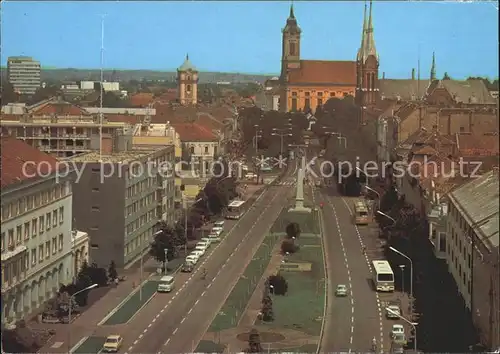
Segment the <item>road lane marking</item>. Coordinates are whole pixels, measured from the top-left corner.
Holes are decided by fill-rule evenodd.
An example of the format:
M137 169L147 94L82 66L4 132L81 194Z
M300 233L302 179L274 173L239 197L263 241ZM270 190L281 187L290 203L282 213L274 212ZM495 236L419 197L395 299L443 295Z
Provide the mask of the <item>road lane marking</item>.
M192 311L192 307L188 312L189 315Z
M191 281L196 273L200 271L201 267L197 267L194 272L187 280L181 288L174 295L160 312L163 313L165 309L169 306L182 289L184 287ZM235 249L230 253L229 257L224 263L221 268L225 267L229 260L229 258L233 256L234 252L238 250L243 242L248 238L251 232L250 231L253 227L246 233L246 234ZM271 202L258 214L256 219L257 221L262 218L271 204L277 197L281 193L275 193L271 200ZM207 257L201 265L203 265L211 259L211 257L214 253L224 242L221 242L209 253ZM225 241L227 238L240 223L241 219L232 226L232 227L227 233L224 239ZM263 197L267 193L263 192L265 193L261 193L252 206L252 207L256 206L256 202ZM166 345L170 342L171 338L169 338L164 345ZM174 335L179 329L176 328L173 332ZM138 340L142 339L143 335L140 335ZM199 303L199 298L195 303L195 305ZM205 295L206 291L204 291L201 296ZM219 269L218 274L220 273L222 269ZM245 214L246 216L251 214Z
M148 326L149 329L152 325L151 322ZM146 330L145 328L144 332L148 331Z
M383 319L381 306L380 302L380 298L378 292L375 292L376 302L377 302L377 306L379 313L379 324L382 329L383 327ZM357 225L353 224L358 237L362 250L366 250L365 246ZM373 274L373 271L366 251L364 251L364 257L370 273ZM383 331L381 331L380 340L380 352L383 353L384 351L384 338ZM342 200L348 210L350 215L353 216L353 213L350 207L344 198L342 196Z
M206 294L206 290L202 292L204 293L201 294L201 296L204 296Z
M199 300L200 299L196 300L195 305L197 305L199 301Z
M174 329L173 334L177 333L178 329L179 328L175 328L175 331Z
M135 340L133 343L135 346L138 342L138 340ZM130 347L129 350L131 350Z
M185 316L180 322L181 324L184 323L184 322L186 318Z
M153 324L157 319L157 317L155 317L152 321Z
M211 287L212 283L209 283L207 287L207 289ZM215 278L214 279L215 281Z
M138 340L142 339L143 335L144 334L140 334L138 338L140 339Z

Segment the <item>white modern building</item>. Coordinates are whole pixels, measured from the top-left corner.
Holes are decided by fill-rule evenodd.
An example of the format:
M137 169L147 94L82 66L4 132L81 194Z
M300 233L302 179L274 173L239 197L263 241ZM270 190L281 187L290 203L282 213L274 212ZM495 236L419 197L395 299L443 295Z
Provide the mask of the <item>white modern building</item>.
M3 137L1 141L1 255L2 284L1 289L2 303L1 324L10 323L25 317L41 306L57 292L61 284L66 284L72 281L74 269L72 262L72 189L69 177L56 177L55 170L58 160L12 137Z
M481 343L492 349L500 346L500 285L499 242L499 178L498 169L486 174L456 189L449 194L449 202L447 223L446 258L449 271L454 277L458 290L462 296L466 306L471 312L473 323L480 333Z
M41 82L41 66L39 61L37 61L30 57L22 56L15 57L9 57L7 61L7 73L8 81L13 87L16 92L23 95L32 95L40 88Z

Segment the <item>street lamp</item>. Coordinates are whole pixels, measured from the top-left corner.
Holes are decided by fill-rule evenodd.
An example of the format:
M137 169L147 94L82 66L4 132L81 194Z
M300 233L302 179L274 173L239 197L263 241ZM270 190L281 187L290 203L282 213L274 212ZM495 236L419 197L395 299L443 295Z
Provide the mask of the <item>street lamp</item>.
M274 295L274 286L273 285L269 285L270 291L271 294Z
M374 193L377 195L377 210L379 210L380 209L381 197L380 193L375 190L372 188L366 185L365 184L365 189ZM355 168L359 169L358 167ZM366 174L365 175L366 177Z
M379 210L377 210L377 214L381 215L389 219L393 222L393 225L396 224L396 220L390 216L385 213L384 213Z
M413 275L413 264L411 258L406 255L398 250L391 246L390 245L389 249L394 252L398 254L407 259L410 263L410 305L412 311L413 309L413 280L414 282Z
M262 134L262 130L259 130L259 125L257 124L254 125L255 130L255 134L254 138L255 144L255 150L256 156L258 153L258 139L262 137L261 132Z
M401 269L402 283L402 292L403 294L405 290L404 285L404 271L405 265L399 265L400 269Z
M289 132L291 131L291 127L289 128L280 129L276 128L273 128L273 132L270 134L273 136L279 136L280 138L280 159L282 159L283 153L283 138L287 136L291 136L290 137L293 135Z
M419 323L409 321L409 320L402 316L398 313L387 307L386 310L387 311L392 314L396 316L407 323L411 326L412 326L414 333L414 350L416 353L417 349L417 334L416 327L418 324Z
M72 352L71 351L71 323L72 303L75 296L85 291L90 290L98 286L99 285L95 283L91 285L74 293L74 294L70 296L69 302L68 317L68 324L70 325L68 331L68 353Z

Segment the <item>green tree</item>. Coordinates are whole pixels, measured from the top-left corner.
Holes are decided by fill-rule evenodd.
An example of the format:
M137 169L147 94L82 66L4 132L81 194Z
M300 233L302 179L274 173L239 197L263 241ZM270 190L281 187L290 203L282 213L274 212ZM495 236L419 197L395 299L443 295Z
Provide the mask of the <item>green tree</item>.
M270 322L274 320L273 305L272 299L269 295L265 295L262 301L262 310L261 308L262 316L262 320L266 322Z
M2 83L1 92L1 99L2 105L7 105L5 104L11 103L18 102L20 97L19 96L14 90L13 85L6 80L4 79Z
M249 334L249 338L248 343L249 348L247 350L248 353L262 353L263 349L261 343L260 335L258 331L256 329L252 329Z
M298 223L294 222L287 224L286 230L287 238L291 239L299 237L301 232L300 226Z
M150 255L159 262L164 263L166 259L165 258L165 250L167 250L167 260L169 261L175 258L176 252L176 248L173 239L176 232L171 228L167 228L158 233L155 234L153 242L151 243L151 247L149 251Z

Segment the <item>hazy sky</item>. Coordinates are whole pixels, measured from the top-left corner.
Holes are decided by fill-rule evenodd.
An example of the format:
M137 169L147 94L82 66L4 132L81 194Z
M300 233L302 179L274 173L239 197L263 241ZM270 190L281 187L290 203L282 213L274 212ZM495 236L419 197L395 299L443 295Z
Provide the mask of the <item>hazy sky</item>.
M200 70L255 73L276 73L280 72L281 32L289 12L290 2L217 2L213 1L165 2L104 2L62 2L35 2L20 1L2 3L2 41L1 62L4 66L8 56L21 55L31 56L42 62L42 66L59 67L100 68L101 26L101 14L105 14L105 68L171 70L181 65L188 51L192 61ZM432 53L436 52L438 78L446 71L452 78L463 78L469 75L498 77L498 11L492 2L459 3L455 2L374 2L373 12L376 43L380 58L380 73L386 72L386 78L409 78L412 67L416 67L420 52L422 77L428 77ZM301 54L303 59L354 60L360 43L363 11L363 1L341 2L324 2L302 1L294 4L296 17L303 32Z

